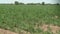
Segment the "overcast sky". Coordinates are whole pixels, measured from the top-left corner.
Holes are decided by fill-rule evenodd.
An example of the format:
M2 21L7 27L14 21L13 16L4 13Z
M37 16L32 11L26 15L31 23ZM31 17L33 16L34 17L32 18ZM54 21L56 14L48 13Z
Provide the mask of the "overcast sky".
M25 3L39 3L43 2L48 3L59 3L60 1L60 0L0 0L0 3L14 3L14 1L17 1Z

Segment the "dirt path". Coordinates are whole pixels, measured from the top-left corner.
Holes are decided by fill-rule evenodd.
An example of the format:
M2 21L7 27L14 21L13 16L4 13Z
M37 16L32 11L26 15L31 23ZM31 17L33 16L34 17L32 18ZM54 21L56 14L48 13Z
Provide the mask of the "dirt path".
M8 30L0 29L0 34L17 34L19 33L12 32Z

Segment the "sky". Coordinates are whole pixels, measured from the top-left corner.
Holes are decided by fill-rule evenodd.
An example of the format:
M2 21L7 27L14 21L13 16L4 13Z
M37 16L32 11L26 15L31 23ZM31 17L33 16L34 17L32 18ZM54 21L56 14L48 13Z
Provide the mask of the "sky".
M0 3L14 3L16 1L24 3L41 3L42 2L54 4L55 3L60 3L60 0L0 0Z

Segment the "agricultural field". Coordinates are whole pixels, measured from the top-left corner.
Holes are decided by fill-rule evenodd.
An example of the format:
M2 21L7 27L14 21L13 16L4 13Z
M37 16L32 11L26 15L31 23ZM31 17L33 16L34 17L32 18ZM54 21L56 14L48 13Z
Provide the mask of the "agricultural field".
M5 30L10 30L10 31L16 32L20 34L56 34L57 33L57 34L60 34L60 5L0 5L0 28L5 29ZM59 31L58 32L54 32L54 30L51 31L51 29L54 29L55 27L59 27ZM46 27L48 26L48 31ZM50 26L53 28L50 28ZM58 28L55 29L57 31L56 29ZM54 26L52 27L52 26ZM53 27L54 27L54 28ZM47 31L46 30L47 30Z

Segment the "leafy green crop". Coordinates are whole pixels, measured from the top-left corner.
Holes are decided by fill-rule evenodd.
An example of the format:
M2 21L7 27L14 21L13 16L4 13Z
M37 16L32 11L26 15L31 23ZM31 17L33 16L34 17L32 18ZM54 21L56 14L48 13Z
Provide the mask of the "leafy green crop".
M15 29L16 27L19 31L19 29L24 30L31 32L34 32L32 33L39 31L38 28L35 32L34 27L36 23L41 24L52 24L60 26L60 7L59 9L60 5L0 5L0 28L7 29L14 31L15 31ZM58 18L55 18L55 16L58 16ZM41 32L41 31L40 30L40 32Z

